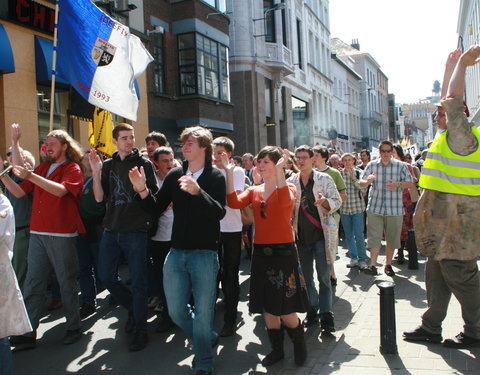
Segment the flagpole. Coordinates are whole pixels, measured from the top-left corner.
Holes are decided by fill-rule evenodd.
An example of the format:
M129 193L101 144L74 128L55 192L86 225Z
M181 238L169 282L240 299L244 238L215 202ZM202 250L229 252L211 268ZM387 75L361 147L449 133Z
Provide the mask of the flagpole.
M53 46L52 61L51 84L50 107L49 128L49 132L53 131L53 121L54 107L55 89L56 67L56 54L57 40L58 20L59 6L58 4L59 0L56 0L55 5L55 20L54 33Z

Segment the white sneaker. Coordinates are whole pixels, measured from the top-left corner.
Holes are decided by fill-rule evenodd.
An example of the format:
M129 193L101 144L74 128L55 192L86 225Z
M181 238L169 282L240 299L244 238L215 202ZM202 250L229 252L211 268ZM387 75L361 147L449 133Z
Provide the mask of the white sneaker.
M364 261L360 261L358 265L359 265L360 270L364 270L368 268L368 266L366 262Z
M352 258L347 266L349 268L353 268L358 266L359 264L358 260L353 259Z

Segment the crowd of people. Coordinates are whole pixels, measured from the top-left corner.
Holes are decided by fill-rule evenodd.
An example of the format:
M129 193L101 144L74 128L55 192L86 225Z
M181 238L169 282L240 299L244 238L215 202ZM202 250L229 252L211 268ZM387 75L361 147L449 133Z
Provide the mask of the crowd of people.
M183 162L177 161L165 136L157 131L148 134L143 148L137 149L133 126L121 122L113 128L114 155L105 161L94 149L84 154L78 144L64 130L54 130L47 135L41 163L36 167L32 154L20 147L21 126L12 124L12 143L6 156L12 169L0 174L5 196L0 194L0 262L8 272L0 275L9 291L8 301L0 307L0 374L11 374L10 346L17 350L35 348L37 328L47 308L45 295L49 286L63 308L66 320L63 344L73 344L82 338L81 321L96 313L96 297L101 289L108 289L112 301L126 309L125 332L129 334L128 351L140 351L148 345L148 307L157 312L156 332L166 332L176 325L184 331L193 344L195 375L212 374L215 350L220 338L235 335L238 323L239 271L242 249L251 260L249 312L263 315L272 351L261 360L262 366L270 366L284 358L284 332L293 341L295 365L302 366L308 356L304 328L319 326L327 335L336 332L332 301L336 278L334 265L341 236L348 248L349 266L372 276L378 275L378 257L384 240L386 252L383 273L394 278L394 266L405 263L405 249L409 269L418 269L418 251L428 257L426 269L428 309L419 328L404 333L405 340L442 342L441 327L452 292L461 303L465 324L464 331L443 345L458 348L480 345L480 290L477 261L478 222L472 217L479 204L480 169L479 130L467 121L462 100L465 69L478 61L480 46L461 54L452 52L446 65L453 66L447 99L440 104L437 119L445 109L449 121L439 121L439 129L445 129L425 152L414 155L404 154L402 147L387 140L380 141L378 157L372 159L369 149L356 153L336 151L333 147L301 145L292 150L267 145L255 155L234 156L234 141L224 136L213 139L212 132L201 126L186 127L180 135ZM224 325L218 333L212 329L216 300L222 295L225 306ZM121 279L118 270L123 261L128 266L129 280ZM307 313L303 323L297 313Z

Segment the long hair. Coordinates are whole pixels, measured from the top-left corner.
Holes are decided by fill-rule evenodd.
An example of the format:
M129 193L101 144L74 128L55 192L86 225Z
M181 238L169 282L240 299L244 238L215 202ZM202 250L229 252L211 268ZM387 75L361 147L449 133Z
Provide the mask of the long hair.
M66 159L67 159L80 165L83 157L83 151L79 143L72 138L65 130L60 129L56 129L47 134L47 137L53 137L60 141L61 144L67 144L67 148L65 153Z

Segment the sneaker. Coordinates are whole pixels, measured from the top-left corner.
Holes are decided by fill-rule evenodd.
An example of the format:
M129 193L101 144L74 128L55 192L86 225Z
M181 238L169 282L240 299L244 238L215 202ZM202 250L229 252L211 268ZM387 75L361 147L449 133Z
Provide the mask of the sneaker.
M17 336L11 336L10 339L10 344L13 348L14 347L13 351L18 351L32 349L36 347L36 334L32 335L34 336L21 335Z
M347 263L347 268L351 268L358 267L359 265L359 261L356 259L351 259L349 263L348 265Z
M467 348L480 346L480 339L477 339L467 336L462 332L458 334L458 335L451 339L447 339L442 343L445 347L461 349L465 349Z
M384 271L387 276L394 277L395 275L395 273L391 265L387 265L384 267Z
M318 313L314 310L312 310L308 312L306 317L303 322L303 323L305 327L310 327L318 325L318 324L320 320Z
M443 339L441 335L442 334L435 334L431 333L420 327L417 328L411 331L407 331L403 332L403 336L404 340L409 341L425 341L435 343L440 343Z
M130 313L129 312L127 321L125 325L125 333L127 333L128 334L133 332L135 328L135 320L133 314L134 313Z
M76 329L78 330L67 330L65 335L63 339L63 344L65 345L69 345L74 343L78 341L82 336L80 329Z
M233 336L236 332L236 327L235 325L231 326L231 325L224 324L223 328L221 330L218 334L220 337L228 337Z
M95 313L96 309L95 305L90 304L86 303L83 303L80 310L80 317L82 320L85 319Z
M330 313L322 313L320 317L321 317L320 324L321 322L321 329L325 332L330 333L335 332L334 321L334 317L332 312L328 312Z
M364 271L366 274L371 275L373 276L378 275L377 268L374 266L370 266L366 268L365 267Z
M148 335L146 332L135 332L131 341L128 347L129 351L139 351L145 348L146 347L149 340Z
M364 270L368 268L368 266L366 262L364 261L359 261L359 262L358 266L360 270Z

